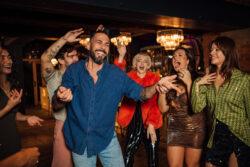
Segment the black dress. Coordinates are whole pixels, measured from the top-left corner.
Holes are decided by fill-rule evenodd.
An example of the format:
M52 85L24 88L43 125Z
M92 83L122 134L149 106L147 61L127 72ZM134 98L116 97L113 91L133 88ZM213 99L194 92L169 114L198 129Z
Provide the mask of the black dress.
M17 152L21 149L21 144L20 140L16 123L16 108L13 108L13 109L0 118L0 160L1 160ZM9 98L8 97L2 89L0 87L0 109L3 109L7 103Z

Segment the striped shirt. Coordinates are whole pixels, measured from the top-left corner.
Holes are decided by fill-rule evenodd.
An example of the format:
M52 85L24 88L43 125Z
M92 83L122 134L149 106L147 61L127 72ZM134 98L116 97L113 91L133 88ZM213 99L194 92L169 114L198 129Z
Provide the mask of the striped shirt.
M208 147L211 148L213 140L214 131L216 123L215 119L219 120L228 126L231 132L243 142L250 147L250 75L247 74L237 69L234 69L230 81L224 83L220 88L218 92L216 91L215 83L212 85L199 85L199 92L196 92L196 84L201 78L196 79L193 85L192 92L191 101L194 112L200 112L207 106L212 115L214 119L213 122L213 126L212 133L209 139Z

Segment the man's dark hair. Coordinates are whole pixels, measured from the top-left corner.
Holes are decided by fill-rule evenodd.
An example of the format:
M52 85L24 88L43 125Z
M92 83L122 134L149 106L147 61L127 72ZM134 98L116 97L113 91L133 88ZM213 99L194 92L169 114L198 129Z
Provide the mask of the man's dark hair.
M59 59L64 59L64 55L66 52L69 53L73 51L73 50L77 50L76 49L74 44L67 44L63 46L60 50L56 57L57 59L61 58Z
M108 33L104 30L102 31L95 31L91 33L90 42L96 34L101 33L105 34L110 38Z

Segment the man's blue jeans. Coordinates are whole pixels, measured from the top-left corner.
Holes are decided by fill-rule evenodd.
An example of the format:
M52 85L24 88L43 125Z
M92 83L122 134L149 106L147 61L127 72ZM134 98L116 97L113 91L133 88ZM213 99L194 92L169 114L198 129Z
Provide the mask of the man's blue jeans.
M104 167L123 167L125 166L121 149L119 142L118 143L116 132L115 132L113 137L109 145L102 151L98 154L98 155L103 166ZM96 155L89 157L87 157L87 148L86 148L83 155L80 155L73 152L72 153L73 160L75 167L96 167L96 163L97 157Z

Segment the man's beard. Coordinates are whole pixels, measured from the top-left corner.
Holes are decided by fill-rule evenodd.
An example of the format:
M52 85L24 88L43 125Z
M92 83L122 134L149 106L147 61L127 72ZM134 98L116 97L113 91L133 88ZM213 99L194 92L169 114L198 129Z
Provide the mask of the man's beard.
M101 58L103 57L101 56L96 57L94 52L92 50L90 53L90 56L96 64L100 65L104 63L105 58ZM103 52L107 55L107 54L104 50Z

